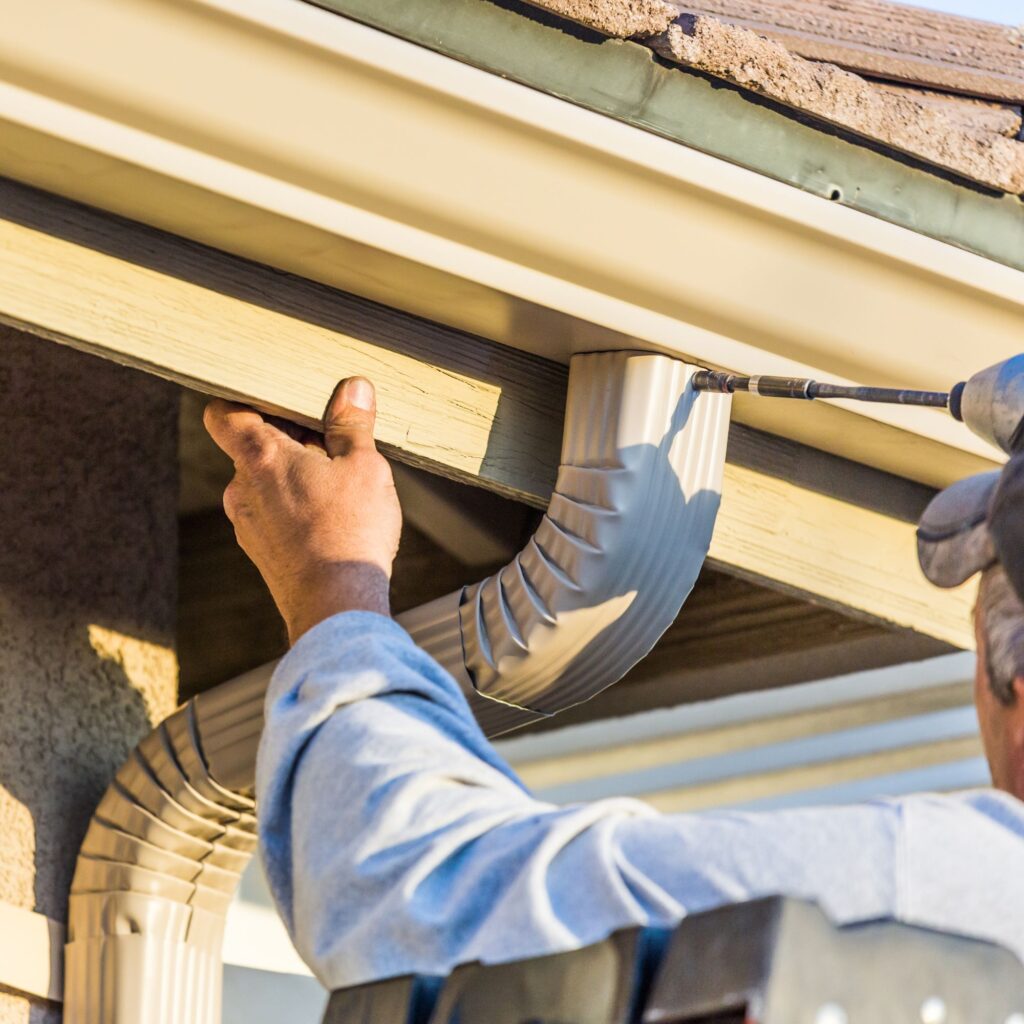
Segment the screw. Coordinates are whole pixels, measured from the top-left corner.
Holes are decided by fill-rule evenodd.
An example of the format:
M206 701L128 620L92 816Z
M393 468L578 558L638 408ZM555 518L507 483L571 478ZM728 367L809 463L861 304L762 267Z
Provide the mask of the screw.
M835 1003L826 1003L819 1008L815 1017L815 1024L848 1024L848 1017L846 1011L839 1005Z
M922 1004L920 1010L920 1019L923 1024L945 1024L947 1017L947 1008L945 1003L939 996L933 996L926 999Z

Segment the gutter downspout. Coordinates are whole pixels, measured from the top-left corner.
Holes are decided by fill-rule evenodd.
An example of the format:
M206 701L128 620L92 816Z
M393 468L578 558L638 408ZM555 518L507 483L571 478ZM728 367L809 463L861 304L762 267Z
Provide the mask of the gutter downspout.
M650 650L676 616L704 564L719 503L730 407L728 395L698 394L687 385L694 368L663 355L616 352L573 357L560 469L547 514L534 537L509 565L493 576L397 617L415 640L455 676L487 735L497 735L587 700L616 681ZM145 738L118 772L95 813L80 851L71 891L66 955L65 1016L66 1024L220 1024L221 946L227 907L256 845L254 776L265 694L274 666L269 664L192 699Z

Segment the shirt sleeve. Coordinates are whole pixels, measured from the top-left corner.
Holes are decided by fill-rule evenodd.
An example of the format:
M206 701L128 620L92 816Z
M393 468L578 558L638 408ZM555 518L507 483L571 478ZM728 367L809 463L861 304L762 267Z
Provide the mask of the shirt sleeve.
M481 734L455 681L415 645L399 625L381 616L360 612L337 615L306 633L282 661L271 683L257 771L261 847L271 889L297 950L329 989L410 973L445 974L458 963L505 961L577 948L630 925L666 927L691 912L779 892L814 899L838 922L899 915L906 848L901 804L885 802L825 810L661 816L640 802L623 798L560 808L533 798ZM914 909L927 917L928 900L918 895Z

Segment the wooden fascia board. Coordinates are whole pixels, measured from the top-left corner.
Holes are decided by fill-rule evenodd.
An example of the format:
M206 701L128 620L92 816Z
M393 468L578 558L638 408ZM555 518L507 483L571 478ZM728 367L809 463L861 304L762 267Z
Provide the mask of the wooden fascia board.
M0 187L0 319L50 338L163 376L196 389L249 402L313 426L337 378L356 372L372 377L379 389L378 440L399 459L543 506L550 494L558 459L567 376L560 365L376 305L8 182ZM970 588L940 592L926 583L916 565L913 524L901 519L758 469L748 439L741 464L727 464L722 505L711 550L712 561L730 570L853 613L965 647L971 646ZM871 496L878 510L881 492L902 484L875 473ZM769 450L766 464L779 457Z
M294 0L151 0L139 5L80 0L56 23L31 4L14 11L0 41L0 173L562 363L575 351L626 347L662 350L729 369L942 388L1019 347L1024 277L1017 271L828 202ZM777 404L737 401L737 418L765 430L937 486L993 464L993 452L939 414L900 408L824 405L795 414Z

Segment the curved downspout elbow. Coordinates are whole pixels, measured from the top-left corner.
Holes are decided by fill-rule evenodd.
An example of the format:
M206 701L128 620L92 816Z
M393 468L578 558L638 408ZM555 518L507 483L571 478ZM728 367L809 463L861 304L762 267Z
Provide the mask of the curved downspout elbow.
M145 738L118 772L93 815L79 854L71 888L65 964L65 1024L220 1024L221 948L228 906L257 844L254 800L244 792L233 792L212 778L204 758L196 722L194 701L187 703Z
M666 356L623 352L578 355L572 361L559 473L548 509L535 535L509 565L487 579L400 616L403 627L459 680L484 731L491 737L586 701L618 680L647 654L674 620L694 584L707 553L720 500L730 407L730 396L699 394L687 387L694 368Z
M688 385L693 368L663 355L612 352L577 356L572 360L560 470L547 513L525 549L497 574L397 617L414 639L458 679L486 733L494 736L586 700L615 682L644 656L674 620L704 564L719 503L730 407L729 396L694 392ZM194 698L143 740L115 778L94 815L79 856L71 891L65 977L65 1020L70 1024L220 1024L221 944L228 905L257 841L252 790L265 693L274 666L269 664Z

